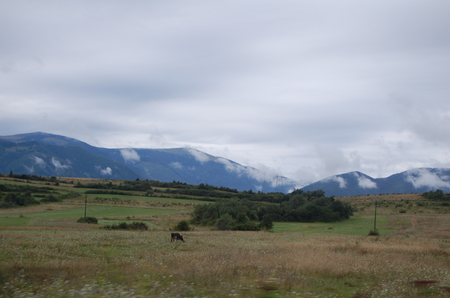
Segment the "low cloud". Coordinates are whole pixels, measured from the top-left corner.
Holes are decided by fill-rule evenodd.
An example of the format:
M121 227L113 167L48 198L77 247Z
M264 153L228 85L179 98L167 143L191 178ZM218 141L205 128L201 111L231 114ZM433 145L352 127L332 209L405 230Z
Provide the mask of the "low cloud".
M134 162L140 161L140 157L136 151L132 149L121 149L120 152L125 161Z
M263 183L270 183L273 188L278 185L282 185L285 183L294 183L290 180L283 176L277 174L275 170L263 166L258 169L251 167L244 166L224 158L217 158L216 162L222 163L227 171L237 173L238 177L242 175L256 180ZM258 189L262 189L263 185L259 186L254 186Z
M225 167L226 170L230 172L236 172L240 176L243 171L244 167L238 164L231 162L231 161L224 158L220 158L220 157L215 160L219 163L222 163Z
M340 188L346 188L346 182L344 178L343 177L333 176L326 180L333 181L334 181L338 183Z
M168 165L171 167L175 169L179 169L183 168L183 165L179 162L172 162Z
M210 161L211 159L209 155L205 153L192 148L186 148L186 149L190 154L194 156L196 160L202 163Z
M104 168L106 169L102 169L101 166L96 166L96 169L100 171L101 175L107 176L108 175L112 175L112 169L109 167Z
M57 170L62 170L67 169L71 167L70 165L64 165L58 160L54 157L52 157L51 161L53 165L56 169Z
M46 165L45 161L43 159L36 156L33 156L33 159L36 165L38 165L42 167Z
M365 189L376 188L377 188L377 184L371 180L363 176L361 176L355 173L356 176L358 181L358 186Z
M448 176L444 176L440 177L435 173L432 172L427 169L420 169L410 170L405 173L406 177L405 180L411 183L416 189L421 187L440 188L450 188L450 182Z

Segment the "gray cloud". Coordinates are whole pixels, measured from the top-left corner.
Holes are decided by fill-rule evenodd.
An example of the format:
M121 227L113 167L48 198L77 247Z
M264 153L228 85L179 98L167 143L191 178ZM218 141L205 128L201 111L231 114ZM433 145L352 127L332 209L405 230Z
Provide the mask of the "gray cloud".
M6 0L0 3L0 105L1 135L42 131L74 137L96 146L122 148L152 148L189 147L251 166L299 180L311 181L357 169L375 178L417 167L450 167L448 149L450 114L449 94L450 62L449 3L445 1L302 1L216 2L206 1L138 2L116 1L39 2Z

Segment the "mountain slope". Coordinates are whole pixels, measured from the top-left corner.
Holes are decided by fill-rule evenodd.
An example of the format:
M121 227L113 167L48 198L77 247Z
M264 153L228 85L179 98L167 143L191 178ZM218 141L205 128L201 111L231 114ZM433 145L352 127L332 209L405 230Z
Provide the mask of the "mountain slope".
M392 175L386 178L379 178L375 179L369 176L359 172L353 172L332 176L306 186L301 189L306 191L322 189L329 196L346 196L376 194L401 193L421 193L440 189L446 192L450 192L450 169L446 168L418 168Z
M10 136L0 136L0 173L6 174L10 172L51 176L133 180L137 178L170 182L177 181L193 184L199 184L203 183L215 186L223 186L239 190L248 190L268 192L287 192L296 188L296 182L283 177L283 183L279 185L279 177L269 176L254 168L244 166L227 159L210 155L206 153L190 148L158 149L136 149L130 148L116 149L98 148L78 140L62 136L39 132ZM450 169L428 168L421 168L407 171L384 178L373 178L361 172L353 172L332 176L303 187L304 191L321 189L329 196L345 196L375 194L402 193L420 193L440 189L446 192L450 192Z
M79 147L73 146L59 146L43 144L36 141L16 143L0 140L0 172L5 173L12 171L15 173L22 173L46 176L79 177L92 178L129 179L136 179L137 173L118 162L99 156L93 154Z
M162 149L134 149L130 148L116 149L98 148L78 140L62 136L39 132L10 136L0 136L0 173L7 173L12 172L50 176L102 178L103 179L122 179L133 180L137 178L170 182L177 181L193 184L205 183L215 186L223 186L240 190L248 190L268 192L279 191L285 192L294 188L295 183L286 179L282 185L276 185L274 178L266 175L262 172L254 168L244 166L227 159L213 156L197 150L188 148Z

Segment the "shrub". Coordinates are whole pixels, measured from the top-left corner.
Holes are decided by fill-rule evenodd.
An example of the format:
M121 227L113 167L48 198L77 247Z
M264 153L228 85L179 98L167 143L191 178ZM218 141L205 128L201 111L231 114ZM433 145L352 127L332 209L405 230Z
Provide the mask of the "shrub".
M217 220L217 225L216 225L218 230L230 230L230 228L234 222L234 221L230 214L226 213Z
M142 222L133 222L127 226L129 227L127 228L134 230L148 230L148 225L146 223Z
M264 214L262 221L260 223L260 228L263 229L268 230L272 230L273 226L273 224L272 217L270 215L266 214L265 216Z
M244 231L259 231L260 229L257 224L256 224L252 222L249 222L245 223L238 223L234 225L231 229L237 231L235 230Z
M62 199L56 197L52 195L49 196L42 199L41 198L41 202L62 202Z
M128 229L128 224L125 222L120 222L118 225L118 229Z
M108 229L119 230L117 229L128 230L148 230L148 226L146 223L142 222L133 222L129 224L125 222L121 222L117 224L107 225L106 224L103 228Z
M175 227L175 230L180 231L189 231L191 230L189 224L186 220L184 220L180 221Z
M378 229L373 229L372 231L371 229L368 235L369 236L380 236Z
M98 224L98 222L97 218L93 217L83 217L81 218L76 222L81 223Z

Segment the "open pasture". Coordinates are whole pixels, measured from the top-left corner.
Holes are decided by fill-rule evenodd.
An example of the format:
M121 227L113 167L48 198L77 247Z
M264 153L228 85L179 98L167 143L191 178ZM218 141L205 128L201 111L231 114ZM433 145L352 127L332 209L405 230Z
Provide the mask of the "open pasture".
M305 223L279 222L275 223L273 230L275 232L292 232L308 234L318 234L316 233L325 234L348 235L356 235L365 236L374 226L374 215L360 215L358 214L345 221L330 223ZM386 227L388 220L388 216L384 215L379 215L377 218L377 227L380 235L384 235L396 231L395 229L389 228Z
M76 228L77 225L76 220L84 216L84 207L75 207L75 208L56 210L47 210L40 212L24 213L0 214L0 226L42 226L65 227L72 226ZM149 221L149 219L155 216L177 212L176 210L166 209L168 210L157 209L110 206L94 206L89 207L89 211L88 216L98 217L100 225L111 224L118 221L118 220L126 222L137 221ZM86 225L91 228L98 228L98 226ZM161 229L155 226L152 227Z
M200 201L158 197L100 194L87 194L87 215L99 218L99 225L76 223L77 219L84 216L85 190L75 189L81 195L58 202L0 210L0 297L271 297L450 297L450 219L448 207L426 202L418 195L394 195L339 198L351 202L356 214L347 221L332 223L275 223L273 232L247 232L215 231L208 227L193 226L193 231L183 232L187 243L170 243L170 228L183 219L189 219L189 214ZM101 225L119 222L144 221L151 228L147 231L100 230ZM366 236L373 225L375 201L378 207L377 227L382 236ZM61 193L75 190L72 183L61 183L54 188ZM23 183L8 180L7 183Z
M447 297L450 293L450 238L429 238L407 237L400 235L376 237L361 236L291 233L207 231L184 232L186 243L171 243L169 231L143 231L139 232L99 230L34 230L15 228L1 228L0 233L0 278L2 284L0 294L4 297L236 297Z

